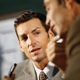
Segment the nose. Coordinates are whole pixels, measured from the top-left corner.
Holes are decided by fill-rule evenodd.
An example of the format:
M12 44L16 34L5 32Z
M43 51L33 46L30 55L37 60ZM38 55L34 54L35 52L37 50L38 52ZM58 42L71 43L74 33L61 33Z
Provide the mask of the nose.
M34 37L30 36L28 36L27 44L29 48L29 46L34 46L34 45L36 42Z
M49 25L50 27L50 20L48 15L47 13L46 20L46 25Z

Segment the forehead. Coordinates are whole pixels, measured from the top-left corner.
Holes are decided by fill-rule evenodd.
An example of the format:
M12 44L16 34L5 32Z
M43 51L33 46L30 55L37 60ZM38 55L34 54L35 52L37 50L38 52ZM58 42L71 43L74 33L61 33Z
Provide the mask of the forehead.
M53 4L57 3L57 0L44 0L44 4L46 4L53 3Z
M36 18L35 18L33 19L32 19L26 22L22 23L19 25L18 24L17 31L18 34L28 33L35 29L35 28L39 27L39 29L44 29L43 25L42 25L40 20Z
M50 2L50 0L44 0L44 4L46 4Z
M57 0L44 0L44 8L47 9L45 8L50 7L54 8L58 6L58 4Z

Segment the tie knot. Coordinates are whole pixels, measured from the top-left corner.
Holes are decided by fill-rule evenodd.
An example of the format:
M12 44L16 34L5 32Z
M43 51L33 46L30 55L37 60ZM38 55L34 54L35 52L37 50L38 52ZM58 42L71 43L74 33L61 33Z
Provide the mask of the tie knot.
M42 71L41 71L39 76L39 80L48 80L48 78L46 74Z

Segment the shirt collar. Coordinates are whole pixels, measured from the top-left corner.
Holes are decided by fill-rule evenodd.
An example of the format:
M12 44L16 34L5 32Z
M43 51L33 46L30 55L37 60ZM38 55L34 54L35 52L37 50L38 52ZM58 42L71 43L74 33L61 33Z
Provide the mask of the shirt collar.
M43 70L41 70L34 65L34 62L33 64L36 71L38 80L39 80L39 75L41 71L43 71L47 76L50 80L51 80L53 72L54 66L54 64L50 62L48 64Z

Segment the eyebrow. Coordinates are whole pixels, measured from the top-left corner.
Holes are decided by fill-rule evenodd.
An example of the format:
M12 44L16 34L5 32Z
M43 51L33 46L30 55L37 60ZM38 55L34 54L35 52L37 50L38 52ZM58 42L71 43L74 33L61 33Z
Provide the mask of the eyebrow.
M30 32L32 33L36 31L36 30L40 28L41 27L37 27ZM20 35L20 37L22 37L26 35L27 34L24 34Z
M34 29L30 32L32 33L36 31L36 30L40 28L41 27L38 27Z
M21 38L25 36L27 34L23 34L19 36L21 37Z

